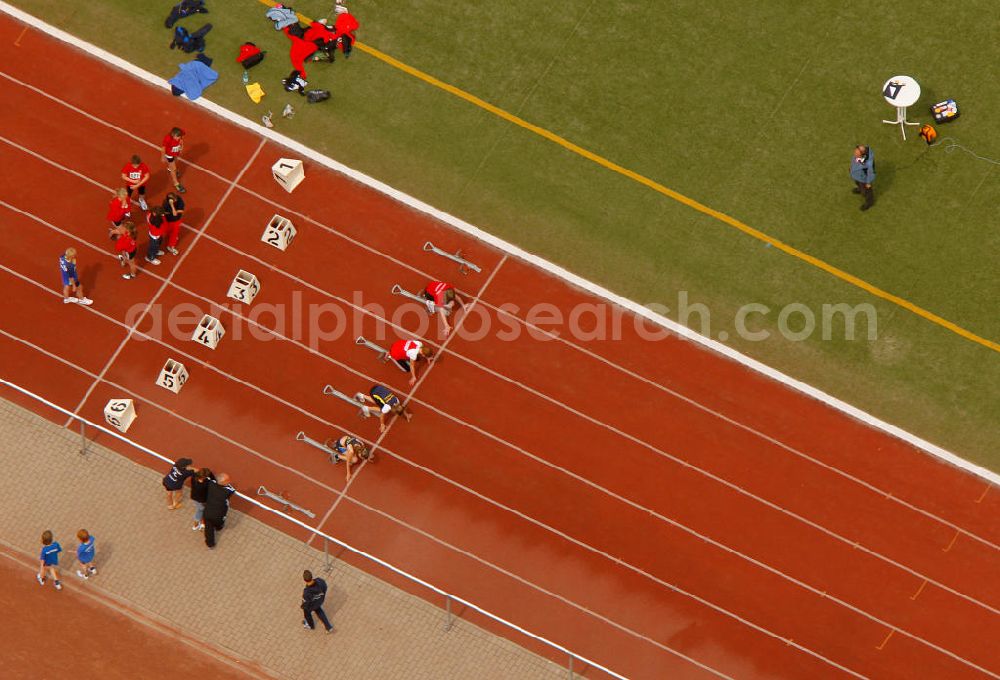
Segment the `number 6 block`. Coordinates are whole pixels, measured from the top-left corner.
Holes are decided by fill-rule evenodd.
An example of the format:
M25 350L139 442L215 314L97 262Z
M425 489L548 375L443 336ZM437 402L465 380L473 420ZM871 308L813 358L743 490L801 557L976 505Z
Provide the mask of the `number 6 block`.
M290 246L294 239L297 232L292 223L288 218L275 214L269 221L260 240L284 251Z
M260 284L258 279L252 274L243 270L239 270L230 287L227 293L228 298L250 305L260 290Z
M220 321L214 317L206 314L202 318L194 332L192 339L214 350L223 336L225 335L225 330Z
M179 393L180 390L186 382L189 376L187 371L183 364L169 358L155 383L175 393Z
M127 432L130 426L137 417L132 399L112 399L106 405L104 411L104 416L107 423L123 433Z

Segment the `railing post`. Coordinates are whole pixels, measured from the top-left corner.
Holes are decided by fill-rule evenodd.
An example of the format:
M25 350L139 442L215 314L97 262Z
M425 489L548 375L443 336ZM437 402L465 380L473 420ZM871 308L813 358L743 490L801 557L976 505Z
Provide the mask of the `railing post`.
M452 626L451 597L447 595L445 597L446 620L444 628L445 632L449 631Z
M328 540L325 536L323 540L324 546L324 571L329 572L332 568L328 546Z
M79 421L80 427L81 440L81 444L80 455L87 455L87 442L85 428L85 422L82 420Z
M573 680L574 676L574 672L573 668L574 662L574 656L570 653L568 661L568 676L569 680Z

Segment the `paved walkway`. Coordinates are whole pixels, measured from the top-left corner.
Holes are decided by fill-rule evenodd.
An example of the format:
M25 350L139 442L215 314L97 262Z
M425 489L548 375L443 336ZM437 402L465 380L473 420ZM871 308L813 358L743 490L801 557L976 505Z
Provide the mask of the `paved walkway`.
M443 610L338 560L324 573L324 555L250 517L232 511L216 551L206 550L201 534L190 531L190 499L180 511L166 511L159 474L93 443L81 456L79 436L8 402L0 399L0 499L0 541L35 558L42 530L51 529L64 548L62 564L66 589L95 588L220 649L276 677L309 680L324 678L434 679L449 678L566 678L566 670L460 619L445 633ZM298 607L303 568L323 576L331 584L326 609L336 629L334 636L302 629ZM85 526L96 538L99 575L91 582L81 582L74 574L75 531Z

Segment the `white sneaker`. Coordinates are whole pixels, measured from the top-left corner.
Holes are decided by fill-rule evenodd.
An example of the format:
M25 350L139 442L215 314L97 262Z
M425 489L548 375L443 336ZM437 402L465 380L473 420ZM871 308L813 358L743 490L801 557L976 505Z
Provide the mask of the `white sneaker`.
M160 265L162 261L157 258L152 259L146 258L147 262L153 265Z
M77 298L73 297L65 297L63 301L65 305L66 304L77 303Z
M89 575L86 573L80 570L76 570L76 575L82 579L87 580L85 579L89 579Z
M62 586L60 581L55 581L54 584L54 586L57 591L62 589Z
M45 584L45 578L36 574L36 579L39 584L39 585L44 586Z
M93 304L93 300L89 299L90 298L83 297L78 300L78 304L80 304L84 306L89 306Z
M179 253L178 249L173 247L167 247L166 251L172 255L178 255Z
M98 572L96 568L97 567L89 567L88 570L89 575L96 575Z
M148 206L144 198L140 197L138 201L140 208L144 211L148 210Z
M135 278L135 276L129 273L127 273L122 275L122 278L126 280L130 280L134 278Z

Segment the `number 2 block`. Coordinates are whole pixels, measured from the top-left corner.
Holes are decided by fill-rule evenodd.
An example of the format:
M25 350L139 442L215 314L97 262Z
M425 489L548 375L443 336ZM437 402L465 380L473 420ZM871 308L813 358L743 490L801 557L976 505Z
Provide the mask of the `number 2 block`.
M130 426L137 417L133 400L129 399L112 399L106 405L104 411L105 421L110 425L123 433L127 432Z
M284 252L292 243L297 232L291 221L287 218L275 214L269 221L261 237L261 241L273 246Z
M179 393L180 390L186 382L189 376L187 371L183 364L169 358L155 383L175 393Z
M248 305L252 303L260 290L260 284L258 279L252 274L243 270L239 270L228 290L227 297Z
M225 335L225 330L220 321L214 317L206 314L202 317L191 339L214 350L223 336Z

